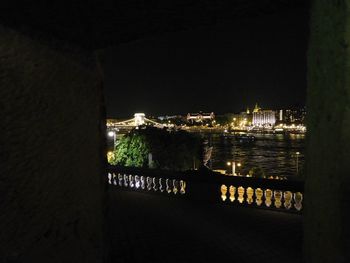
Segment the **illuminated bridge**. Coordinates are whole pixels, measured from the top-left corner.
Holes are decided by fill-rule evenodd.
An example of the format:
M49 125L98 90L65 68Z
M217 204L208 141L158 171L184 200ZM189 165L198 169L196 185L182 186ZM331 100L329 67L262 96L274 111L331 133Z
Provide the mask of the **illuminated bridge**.
M124 129L128 130L142 125L148 125L160 128L169 127L170 127L170 125L162 124L159 123L154 121L147 118L146 117L144 113L135 113L133 118L124 121L116 122L109 120L107 122L107 128L110 129Z

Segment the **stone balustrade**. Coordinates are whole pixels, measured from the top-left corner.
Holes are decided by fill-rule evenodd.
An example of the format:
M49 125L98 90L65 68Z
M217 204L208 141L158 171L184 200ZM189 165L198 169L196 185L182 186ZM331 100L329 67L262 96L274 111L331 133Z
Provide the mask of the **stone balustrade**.
M141 176L137 175L118 173L108 173L108 180L109 184L114 185L119 187L128 188L132 190L142 190L147 191L164 193L171 194L178 194L178 193L182 195L186 194L186 181L159 177Z
M208 171L198 171L176 172L147 169L120 167L116 168L111 166L108 172L108 180L109 184L124 190L141 191L151 193L168 194L186 197L188 200L196 200L208 202L215 202L235 206L235 205L269 209L287 212L293 212L300 213L303 208L303 181L276 180L257 178L230 176L224 176L220 174Z
M301 211L303 206L302 204L303 200L303 194L300 192L296 192L277 190L267 189L263 189L259 187L255 188L230 185L229 186L222 184L220 188L220 197L223 202L237 203L242 204L244 203L248 205L259 207L266 206L264 207L270 208L291 210Z

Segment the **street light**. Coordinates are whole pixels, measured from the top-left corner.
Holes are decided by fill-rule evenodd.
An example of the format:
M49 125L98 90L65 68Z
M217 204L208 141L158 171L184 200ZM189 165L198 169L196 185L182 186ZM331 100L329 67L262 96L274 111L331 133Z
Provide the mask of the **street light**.
M300 154L300 152L296 152L296 173L298 176L298 158Z
M241 163L237 163L237 167L241 167ZM238 172L238 175L240 175L240 172ZM237 168L237 170L238 170L238 169Z
M232 165L232 175L236 176L234 175L236 175L235 170L236 165L234 161L230 162L227 162L228 167L229 166Z
M109 137L113 137L113 150L115 150L116 144L116 131L109 131L108 134Z

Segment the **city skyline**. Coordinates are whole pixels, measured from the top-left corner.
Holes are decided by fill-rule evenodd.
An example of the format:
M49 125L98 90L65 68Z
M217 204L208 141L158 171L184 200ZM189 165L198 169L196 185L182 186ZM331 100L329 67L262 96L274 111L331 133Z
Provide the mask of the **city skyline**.
M214 110L203 111L203 110L194 111L190 112L180 111L170 113L168 112L159 112L158 114L154 114L142 111L136 111L128 115L123 115L125 116L120 115L116 116L108 116L107 119L114 119L125 118L133 116L135 114L141 113L156 118L162 117L181 116L186 117L186 115L191 114L195 114L200 113L207 114L214 113L215 116L219 116L229 114L239 114L248 111L253 112L254 108L259 105L259 109L266 110L271 110L277 112L281 110L286 111L286 110L290 110L294 111L305 110L306 112L306 106L304 105L300 105L292 107L276 108L272 108L264 106L266 105L261 105L258 103L253 104L255 105L249 105L236 111L219 112Z

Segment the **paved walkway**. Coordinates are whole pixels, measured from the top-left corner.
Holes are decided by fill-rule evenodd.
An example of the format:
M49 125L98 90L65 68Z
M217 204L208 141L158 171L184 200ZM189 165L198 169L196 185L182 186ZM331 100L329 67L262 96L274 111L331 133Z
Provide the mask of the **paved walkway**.
M296 263L301 262L302 232L301 216L293 214L250 208L234 207L222 204L211 204L200 202L193 202L168 196L155 195L137 192L130 192L116 188L110 188L111 205L109 215L112 247L113 262L160 262L164 263L171 262L221 262L258 263L291 262Z

